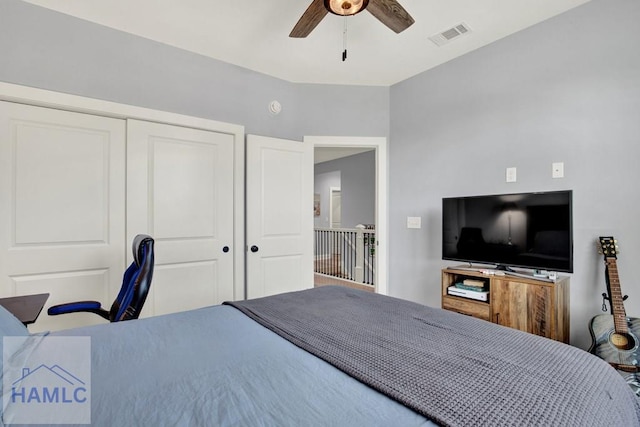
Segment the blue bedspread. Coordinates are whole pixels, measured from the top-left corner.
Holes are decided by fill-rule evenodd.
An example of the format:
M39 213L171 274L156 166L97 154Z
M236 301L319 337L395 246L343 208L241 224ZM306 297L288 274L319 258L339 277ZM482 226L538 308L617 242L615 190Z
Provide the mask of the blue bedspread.
M227 306L216 306L208 308L145 319L82 328L52 333L56 336L90 336L92 359L91 388L92 424L96 426L424 426L434 425L413 411L373 390L259 325L234 308Z

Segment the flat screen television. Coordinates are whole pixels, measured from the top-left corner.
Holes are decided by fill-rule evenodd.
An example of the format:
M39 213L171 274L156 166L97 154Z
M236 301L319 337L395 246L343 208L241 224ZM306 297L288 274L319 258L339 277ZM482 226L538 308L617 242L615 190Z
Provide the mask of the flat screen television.
M516 267L562 272L573 272L572 190L541 192L442 198L442 259L447 260L462 261L468 263L494 264L500 269Z

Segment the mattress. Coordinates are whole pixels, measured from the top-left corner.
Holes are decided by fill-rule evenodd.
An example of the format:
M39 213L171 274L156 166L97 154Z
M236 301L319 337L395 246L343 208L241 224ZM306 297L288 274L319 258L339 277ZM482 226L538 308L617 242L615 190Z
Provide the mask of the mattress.
M433 426L430 421L399 403L368 387L327 363L301 349L263 327L234 308L227 306L215 306L192 311L130 321L80 328L53 333L49 336L90 337L92 361L91 384L91 424L97 426L270 426L274 425L309 426ZM56 414L51 414L51 424L56 423ZM4 423L11 423L11 419L4 416Z

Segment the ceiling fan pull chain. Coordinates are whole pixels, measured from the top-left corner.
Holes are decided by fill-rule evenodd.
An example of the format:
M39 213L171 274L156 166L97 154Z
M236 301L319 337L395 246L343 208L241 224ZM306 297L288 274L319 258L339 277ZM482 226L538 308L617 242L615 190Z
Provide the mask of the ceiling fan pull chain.
M347 17L345 14L344 18L344 22L343 39L343 46L342 59L343 63L346 60L347 56Z

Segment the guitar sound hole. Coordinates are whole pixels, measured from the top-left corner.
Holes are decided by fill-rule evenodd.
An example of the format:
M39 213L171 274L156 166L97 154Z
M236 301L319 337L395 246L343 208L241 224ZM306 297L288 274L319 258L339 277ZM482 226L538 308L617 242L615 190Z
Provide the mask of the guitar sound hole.
M625 333L612 333L610 338L611 343L617 348L621 350L629 350L633 349L636 345L635 339L632 335Z

